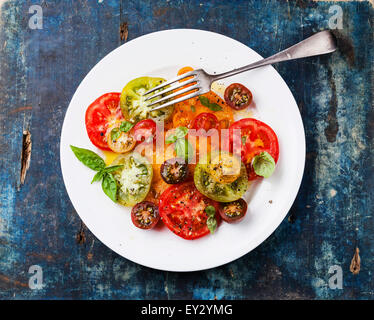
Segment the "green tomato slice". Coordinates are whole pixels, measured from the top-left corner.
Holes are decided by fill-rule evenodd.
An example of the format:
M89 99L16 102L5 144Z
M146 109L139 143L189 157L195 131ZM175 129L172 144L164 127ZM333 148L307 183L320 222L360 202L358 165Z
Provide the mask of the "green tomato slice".
M211 164L211 158L215 159L215 155L208 155L208 157L201 159L195 168L194 175L194 182L197 189L204 195L213 200L220 202L229 202L237 200L241 198L248 189L248 183L247 172L244 164L240 160L240 168L239 173L235 180L227 183L223 182L218 182L212 173L212 168L215 166ZM227 154L231 156L231 154Z
M123 165L123 167L112 173L117 183L117 202L125 206L132 206L144 200L149 191L153 175L153 171L152 167L146 158L135 152L120 155L113 161L112 165Z
M146 97L143 96L144 93L160 84L166 80L162 78L150 77L141 77L132 80L123 88L120 99L120 103L123 114L125 118L133 123L136 123L146 118L150 118L156 121L163 121L168 119L174 111L174 105L158 110L150 111L152 108L157 106L157 104L150 107L149 106L152 102L161 98L162 96L155 97L155 98L145 102Z

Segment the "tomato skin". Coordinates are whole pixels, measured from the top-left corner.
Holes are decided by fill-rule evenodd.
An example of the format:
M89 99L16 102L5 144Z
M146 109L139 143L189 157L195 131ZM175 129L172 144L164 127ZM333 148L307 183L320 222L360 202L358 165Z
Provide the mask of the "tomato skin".
M212 205L215 209L217 222L219 223L221 219L218 211L219 207L217 202L210 199L201 194L196 188L193 182L186 182L178 185L172 185L163 192L159 200L159 211L162 219L165 224L172 232L181 237L188 240L196 239L204 236L210 233L206 223L208 217L205 211L206 206Z
M191 128L193 119L194 119L194 116L192 111L182 110L178 110L174 113L173 118L173 127L177 127L181 126L189 128Z
M87 109L85 115L85 121L87 133L90 140L95 146L101 149L106 150L111 150L108 146L107 139L107 131L110 126L116 123L124 120L119 103L120 99L120 93L113 92L107 93L101 96L91 103Z
M197 130L202 129L206 130L207 131L211 129L219 129L220 126L217 118L214 114L210 113L201 113L194 119L193 123L192 128Z
M243 219L246 214L247 210L247 204L244 199L243 200L242 198L235 201L228 203L220 203L219 206L219 212L223 220L229 223L235 223L239 222Z
M182 68L178 71L177 75L179 76L183 74L194 70L192 67L188 66Z
M135 147L136 143L135 139L131 130L128 132L121 132L117 140L112 141L112 130L117 129L117 131L121 123L119 123L111 127L107 130L107 136L106 138L108 146L113 152L118 153L126 153L130 151Z
M155 122L151 119L144 119L137 123L133 128L133 133L136 141L140 142L141 141L148 140L146 139L152 135L153 135L154 139L156 138L155 134L156 134L157 127Z
M133 224L137 227L141 229L151 229L156 226L160 218L159 213L158 207L153 203L148 201L142 201L134 206L132 209L131 213L131 217ZM147 223L144 219L149 219L150 222Z
M125 118L132 123L136 123L144 119L151 118L157 121L163 121L168 119L172 114L174 109L174 105L166 107L161 110L150 111L149 105L154 101L159 99L160 97L155 98L147 101L142 97L143 93L155 87L160 84L166 80L162 78L150 77L142 77L136 78L127 83L123 89L121 94L120 101L122 112Z
M173 158L167 160L161 165L160 172L162 179L168 184L176 184L182 182L187 179L188 173L188 167L187 163L185 163L184 159L177 158Z
M227 87L224 93L224 98L226 103L232 108L236 110L241 110L249 106L253 100L253 96L250 90L243 85L239 83L233 83Z
M230 135L230 148L234 154L241 155L242 162L246 165L248 176L248 180L253 180L260 177L254 171L252 164L253 158L262 152L268 152L273 158L276 164L279 157L279 145L277 136L270 126L258 120L251 118L246 118L235 122L229 127ZM235 131L240 129L240 135ZM242 146L239 151L236 146Z

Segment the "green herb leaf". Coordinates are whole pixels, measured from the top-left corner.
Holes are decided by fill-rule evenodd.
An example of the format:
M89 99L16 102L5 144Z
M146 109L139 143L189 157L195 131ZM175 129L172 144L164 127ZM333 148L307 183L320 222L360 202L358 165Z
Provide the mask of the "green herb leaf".
M254 170L257 175L262 176L266 178L270 177L273 173L275 169L275 162L273 158L270 154L266 152L263 152L253 158L253 166Z
M191 145L186 139L182 138L183 139L178 139L175 144L175 149L177 156L178 157L183 158L186 160L190 159L192 157L193 153L193 149Z
M91 182L91 184L97 181L99 181L104 177L102 176L106 173L102 170L98 172L97 172L93 178Z
M210 205L205 208L205 212L207 213L208 217L215 217L215 212L216 214L215 208L212 206Z
M217 219L216 221L215 217L208 217L207 222L207 226L209 230L211 233L212 234L214 233L217 227Z
M104 192L112 201L117 202L117 183L112 174L106 172L104 175L102 182L102 188Z
M190 107L192 111L192 112L196 112L196 110L195 106L191 105Z
M168 137L165 141L168 145L169 144L176 142L177 138L175 135L172 135Z
M105 168L105 163L103 159L98 155L94 152L90 150L82 148L80 148L70 145L71 149L75 155L78 159L80 161L85 165L91 169L96 171L100 171L101 169Z
M117 170L123 168L124 165L116 165L112 166L109 166L103 169L104 172L112 172Z
M214 111L221 111L222 109L223 108L219 105L215 103L211 103L207 97L203 96L199 96L199 99L202 104L207 107L211 110Z
M241 137L242 144L245 145L246 144L247 136L245 136L245 135Z
M115 141L120 137L121 133L120 129L119 128L115 128L111 130L111 140L114 141Z
M119 128L121 131L126 133L127 132L133 127L133 124L132 123L128 121L123 121L125 122L122 122Z
M123 167L123 165L117 165L113 166L110 166L105 168L101 170L97 173L96 173L91 182L91 185L93 182L100 181L103 177L106 172L107 173L115 171Z
M181 126L176 128L175 134L178 140L179 139L183 138L187 135L188 131L188 128Z
M207 213L208 217L207 222L207 226L209 230L211 233L212 234L214 233L217 227L217 221L215 217L216 211L214 207L210 205L205 208L205 212Z
M184 138L187 134L188 132L188 128L184 127L180 126L182 127L177 127L174 134L170 135L166 140L166 143L173 143L180 139Z

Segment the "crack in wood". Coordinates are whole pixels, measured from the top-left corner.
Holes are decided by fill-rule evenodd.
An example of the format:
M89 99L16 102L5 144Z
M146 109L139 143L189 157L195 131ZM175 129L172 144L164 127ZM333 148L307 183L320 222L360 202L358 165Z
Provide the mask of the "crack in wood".
M81 222L80 230L78 232L76 236L76 240L77 244L84 244L86 241L86 237L85 232L84 230L85 226L83 222Z
M28 170L30 165L31 153L32 143L31 138L31 134L28 130L24 130L26 131L23 131L23 140L22 144L21 161L20 183L22 185L24 184L26 176Z
M360 248L356 247L355 253L351 261L350 270L354 275L355 275L359 274L361 265L361 261L359 253L359 249Z
M126 22L122 22L120 25L120 37L121 41L122 41L126 42L128 37L128 23Z

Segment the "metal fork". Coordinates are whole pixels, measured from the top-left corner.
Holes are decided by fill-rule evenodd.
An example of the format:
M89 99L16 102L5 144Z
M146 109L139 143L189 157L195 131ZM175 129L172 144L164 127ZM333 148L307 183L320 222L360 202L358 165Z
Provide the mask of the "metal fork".
M160 99L152 101L148 106L152 106L166 102L151 109L151 111L157 110L188 99L201 95L210 91L212 83L220 79L225 78L263 66L285 61L330 53L335 51L337 47L335 38L329 30L319 32L304 40L280 52L269 57L240 68L220 74L213 75L206 73L203 69L199 69L188 72L163 83L144 93L143 96L147 96L144 101L148 101L160 96ZM188 94L178 98L171 99L187 92ZM155 94L148 96L151 93ZM185 79L185 81L180 81Z

